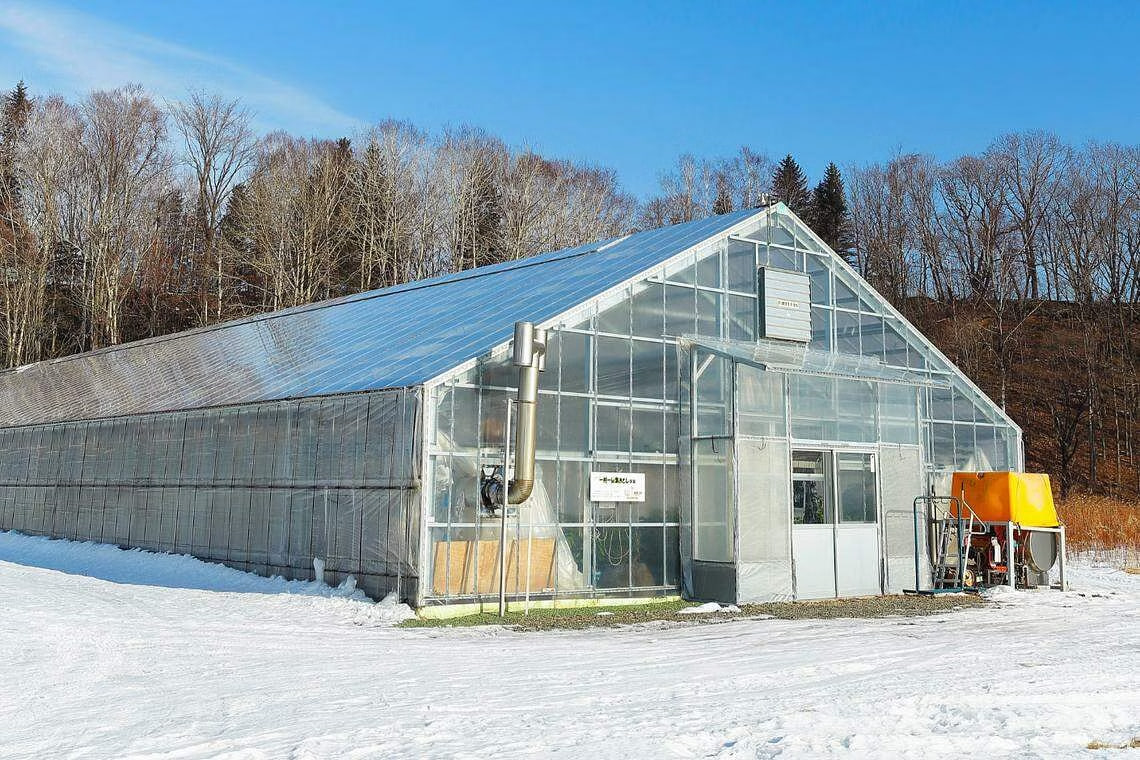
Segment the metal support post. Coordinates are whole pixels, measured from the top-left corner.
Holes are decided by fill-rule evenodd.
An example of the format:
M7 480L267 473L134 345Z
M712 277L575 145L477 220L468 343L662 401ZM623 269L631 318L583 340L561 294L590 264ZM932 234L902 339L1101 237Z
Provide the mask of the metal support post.
M510 482L511 432L511 414L515 399L507 399L506 422L504 436L503 461L503 482L504 486L501 490L500 517L499 566L499 597L498 612L500 617L506 617L506 594L505 590L506 576L506 561L507 511L508 507L507 486Z
M1059 571L1060 591L1068 591L1066 577L1066 536L1065 527L1063 524L1059 526Z
M1017 575L1016 560L1016 542L1014 536L1014 522L1007 522L1007 558L1008 576L1007 580L1009 588L1016 588L1016 579Z

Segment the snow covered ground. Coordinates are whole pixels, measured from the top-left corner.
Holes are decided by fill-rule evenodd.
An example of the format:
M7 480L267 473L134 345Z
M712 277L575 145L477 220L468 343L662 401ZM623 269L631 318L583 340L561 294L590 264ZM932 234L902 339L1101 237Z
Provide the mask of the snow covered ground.
M361 757L702 757L933 756L1056 757L1083 755L1090 740L1121 744L1140 734L1140 578L1107 566L1079 565L1071 572L1072 593L1000 591L991 607L925 618L809 621L760 620L587 631L520 634L494 629L394 629L403 605L370 603L351 590L259 578L194 560L0 533L0 757L272 758Z

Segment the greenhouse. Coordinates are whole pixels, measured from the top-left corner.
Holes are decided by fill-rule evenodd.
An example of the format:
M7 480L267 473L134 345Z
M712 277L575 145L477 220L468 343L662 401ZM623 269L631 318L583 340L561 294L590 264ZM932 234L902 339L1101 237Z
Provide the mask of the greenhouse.
M375 598L394 592L417 608L507 600L535 604L678 595L729 602L807 599L895 592L915 586L916 535L911 502L923 493L946 493L953 470L1020 470L1022 434L1015 424L783 204L776 204L11 370L0 376L0 529L192 555L259 573L337 583L350 575ZM532 484L516 495L525 467L526 406L521 394L528 367L537 369ZM534 353L521 359L515 323L533 325ZM507 482L520 503L497 504L486 495Z

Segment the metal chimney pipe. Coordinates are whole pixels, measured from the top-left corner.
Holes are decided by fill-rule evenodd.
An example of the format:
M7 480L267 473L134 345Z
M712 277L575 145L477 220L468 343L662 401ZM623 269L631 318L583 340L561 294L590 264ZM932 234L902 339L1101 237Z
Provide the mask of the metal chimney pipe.
M519 369L517 412L514 452L514 476L511 480L507 492L507 504L521 504L532 494L535 480L535 462L537 435L538 374L545 369L546 330L534 328L533 323L518 321L515 325L515 341L513 353L513 362Z

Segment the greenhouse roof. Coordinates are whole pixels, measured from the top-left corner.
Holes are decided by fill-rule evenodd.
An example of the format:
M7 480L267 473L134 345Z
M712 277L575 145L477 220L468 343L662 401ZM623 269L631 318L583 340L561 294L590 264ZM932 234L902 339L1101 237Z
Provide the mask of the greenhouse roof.
M7 426L103 417L420 385L509 340L515 320L545 322L712 237L728 232L767 211L750 209L623 237L171 335L21 367L0 374L0 425Z

